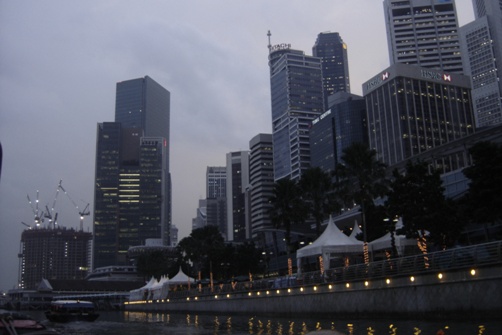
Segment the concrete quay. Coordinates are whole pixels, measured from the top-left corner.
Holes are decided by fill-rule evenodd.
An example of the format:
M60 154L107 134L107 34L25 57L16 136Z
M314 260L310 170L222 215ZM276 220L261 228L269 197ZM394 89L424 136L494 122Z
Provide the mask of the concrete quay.
M331 317L390 317L439 319L444 318L452 319L486 317L498 318L502 313L502 263L483 267L456 269L444 271L432 271L410 275L382 277L374 279L330 282L281 288L253 289L231 292L199 293L195 290L187 291L185 296L179 295L162 300L129 302L123 305L127 311L203 313L290 316L299 315L311 315Z

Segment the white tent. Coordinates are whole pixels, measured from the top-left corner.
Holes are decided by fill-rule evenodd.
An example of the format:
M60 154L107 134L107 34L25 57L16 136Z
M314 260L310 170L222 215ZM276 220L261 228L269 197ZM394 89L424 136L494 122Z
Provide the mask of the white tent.
M392 236L390 231L388 233L381 237L368 243L370 250L374 252L375 251L390 249L392 246ZM417 239L409 239L405 237L407 236L401 235L397 235L394 230L394 238L396 247L398 254L402 256L404 253L404 248L407 246L417 246ZM395 231L403 227L402 219L400 217L395 226Z
M187 284L190 280L190 283L194 283L194 279L188 276L182 271L181 266L179 270L179 271L176 275L169 279L169 281L170 283L175 285L178 284Z
M352 230L351 234L348 236L355 241L360 241L355 237L358 235L363 233L358 224L357 219L354 224L354 228Z
M169 280L167 276L167 275L161 277L160 281L156 282L152 285L150 289L150 294L153 300L163 299L166 298L169 288Z
M332 218L330 217L328 224L324 231L313 243L298 250L297 251L297 261L298 269L301 269L301 259L309 256L322 255L325 269L328 269L330 264L329 260L332 253L344 254L351 253L363 253L363 242L351 238L344 234L334 223Z
M152 275L152 277L148 283L144 286L140 288L130 291L130 295L129 300L132 301L143 300L145 297L144 293L147 291L157 283L157 281Z

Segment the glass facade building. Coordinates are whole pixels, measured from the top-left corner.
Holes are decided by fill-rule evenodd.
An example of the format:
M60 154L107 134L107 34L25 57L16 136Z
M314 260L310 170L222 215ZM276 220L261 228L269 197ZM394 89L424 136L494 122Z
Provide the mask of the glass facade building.
M227 152L226 159L227 178L226 187L227 213L227 226L226 241L243 242L250 238L250 228L247 224L248 220L246 216L246 212L245 193L248 187L249 181L249 151Z
M280 45L276 46L269 46L269 58L271 94L274 175L275 181L284 178L299 179L302 171L310 167L309 128L312 120L322 114L324 106L321 58L306 55L301 51L290 49L290 45Z
M97 131L95 178L93 268L114 265L128 265L127 251L130 247L144 244L147 239L153 238L162 239L164 245L170 245L171 205L171 185L169 169L169 107L170 93L150 78L146 77L117 83L115 122L106 122L98 124Z
M314 167L319 167L326 172L333 172L337 164L342 162L341 158L344 150L355 142L368 143L367 129L366 124L366 104L363 97L345 92L337 92L329 97L329 109L319 117L313 120L310 131L311 165Z
M428 68L441 69L448 72L463 73L463 69L458 28L458 22L454 0L384 0L384 7L389 53L391 64L400 63L415 65Z
M329 109L328 108L327 98L335 92L350 92L349 70L348 65L347 46L343 41L339 33L333 32L324 32L319 34L318 35L315 44L312 49L312 53L314 57L318 57L322 59L322 70L325 105L325 110Z
M363 92L366 102L369 140L370 148L377 150L377 159L388 165L396 164L431 149L475 133L471 104L470 79L466 76L401 64L395 64L363 84ZM455 169L456 161L444 162L452 166L444 172Z

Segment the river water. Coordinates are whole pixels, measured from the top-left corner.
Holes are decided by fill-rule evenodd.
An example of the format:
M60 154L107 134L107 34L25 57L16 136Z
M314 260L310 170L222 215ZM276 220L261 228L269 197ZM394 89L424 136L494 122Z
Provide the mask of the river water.
M217 335L221 334L234 335L302 335L317 329L334 329L346 335L439 335L442 331L444 335L502 335L502 317L500 320L442 321L410 320L340 319L320 319L313 317L282 318L258 316L230 316L220 315L168 313L151 313L119 311L115 312L101 312L97 322L73 322L65 324L57 324L48 322L41 312L26 312L38 320L44 320L43 323L65 335L82 334L95 335L100 334L123 335L145 335L149 334L170 335Z

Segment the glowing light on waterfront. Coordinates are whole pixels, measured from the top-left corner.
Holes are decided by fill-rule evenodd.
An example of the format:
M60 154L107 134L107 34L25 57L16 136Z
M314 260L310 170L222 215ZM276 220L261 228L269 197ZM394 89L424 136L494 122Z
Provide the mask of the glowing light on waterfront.
M304 291L303 287L301 287L300 290L302 293Z
M332 285L331 284L328 286L330 290L332 289Z
M346 288L349 288L350 287L350 283L346 283Z
M313 289L315 291L317 291L317 286L314 286Z
M277 290L276 293L279 294L280 292L280 290Z
M190 297L187 297L186 300L189 301L190 299Z
M251 296L253 294L250 292L249 291L248 296Z
M227 294L226 297L229 298L230 298L230 294Z
M271 293L268 291L266 291L266 294L269 295Z
M218 299L218 295L213 296L216 298L214 299Z
M290 293L291 293L291 289L288 288L287 292Z
M443 277L442 273L439 273L438 275L438 279L442 279Z
M410 279L411 282L414 282L415 281L415 277L413 276L411 276Z
M389 284L390 284L391 280L390 282L390 279L386 279L386 283Z
M366 287L370 284L369 283L368 281L365 281L364 284Z
M476 275L476 270L475 269L471 269L470 273L472 276Z

